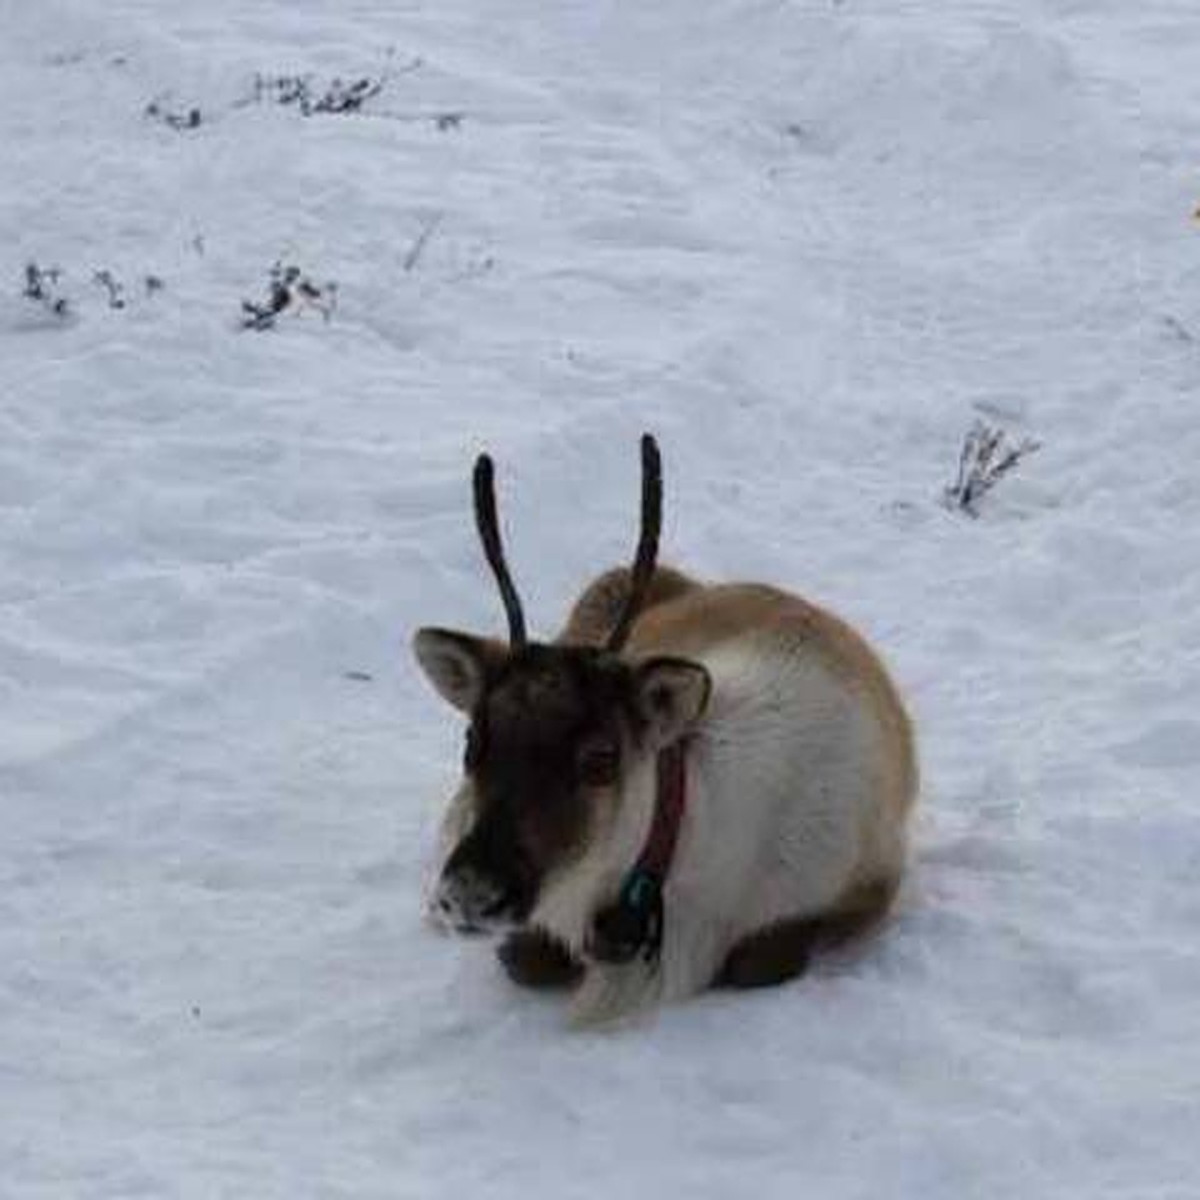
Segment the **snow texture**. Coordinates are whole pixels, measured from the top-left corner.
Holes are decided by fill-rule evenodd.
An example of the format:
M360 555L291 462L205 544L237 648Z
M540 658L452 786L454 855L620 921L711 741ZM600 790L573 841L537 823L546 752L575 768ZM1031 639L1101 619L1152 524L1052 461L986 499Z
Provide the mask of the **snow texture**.
M5 1200L628 1197L1189 1200L1200 1194L1200 421L1199 12L1193 0L704 0L375 3L368 0L0 0L0 796L0 1194ZM511 555L535 627L549 633L586 577L632 553L640 432L659 434L668 471L665 557L710 579L770 579L826 603L861 627L891 662L916 715L926 777L911 879L887 933L781 990L703 997L618 1034L569 1034L558 1003L511 989L484 942L441 938L420 920L420 888L458 761L460 729L414 670L406 640L419 623L503 627L469 520L468 466L484 445L496 454ZM976 418L1043 444L965 519L939 502ZM241 330L242 300L261 301L275 262L338 286L335 312L289 306L269 330ZM256 77L387 81L355 111L304 113L255 88ZM27 263L57 269L65 313L22 295Z

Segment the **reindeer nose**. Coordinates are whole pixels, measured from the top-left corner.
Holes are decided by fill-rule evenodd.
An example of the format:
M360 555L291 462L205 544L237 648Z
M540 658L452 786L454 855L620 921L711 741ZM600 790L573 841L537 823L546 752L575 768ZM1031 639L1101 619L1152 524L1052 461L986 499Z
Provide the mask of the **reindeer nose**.
M511 898L504 887L469 865L443 873L433 897L432 906L435 917L456 932L470 934L484 933L502 921L512 908Z

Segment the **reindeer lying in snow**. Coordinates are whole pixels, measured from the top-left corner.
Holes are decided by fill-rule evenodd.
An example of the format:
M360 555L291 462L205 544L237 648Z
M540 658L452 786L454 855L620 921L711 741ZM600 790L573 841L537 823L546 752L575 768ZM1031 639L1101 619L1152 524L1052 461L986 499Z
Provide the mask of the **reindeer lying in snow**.
M435 914L461 930L516 920L498 955L518 984L573 987L572 1016L579 1023L596 1023L716 985L757 988L802 974L813 948L848 938L883 918L900 882L917 779L912 733L901 699L877 656L843 621L792 594L758 584L704 585L655 562L661 519L661 466L655 441L643 440L642 529L634 568L605 572L583 591L559 637L549 645L528 640L521 606L504 560L496 514L491 460L481 455L474 477L476 521L509 618L509 643L428 627L413 639L417 659L440 695L469 717L463 777L446 819L447 854L432 898Z

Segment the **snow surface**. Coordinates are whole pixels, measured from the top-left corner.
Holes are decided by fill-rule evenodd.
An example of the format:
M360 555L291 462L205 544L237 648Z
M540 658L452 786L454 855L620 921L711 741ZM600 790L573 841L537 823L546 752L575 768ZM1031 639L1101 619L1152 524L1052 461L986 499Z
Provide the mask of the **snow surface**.
M0 795L0 1194L3 1198L796 1197L1192 1198L1200 1195L1200 472L1199 10L1193 0L510 1L0 0ZM510 989L483 943L440 938L419 917L422 878L457 761L460 730L414 671L406 638L422 622L502 627L468 517L468 465L484 444L497 454L513 560L535 626L550 632L587 575L629 555L634 535L638 433L658 432L668 467L667 556L708 578L769 578L830 604L864 629L892 663L916 714L926 776L912 880L887 935L770 994L704 997L616 1035L566 1033L558 1003ZM969 519L937 503L976 415L1045 443ZM357 115L303 118L294 108L246 104L256 72L350 78L389 67L388 86ZM238 332L238 314L279 257L340 286L333 320L305 311L266 333ZM74 314L61 322L19 294L26 261L59 267ZM177 131L142 114L151 100L203 110L200 127ZM125 281L127 308L108 309L96 269Z

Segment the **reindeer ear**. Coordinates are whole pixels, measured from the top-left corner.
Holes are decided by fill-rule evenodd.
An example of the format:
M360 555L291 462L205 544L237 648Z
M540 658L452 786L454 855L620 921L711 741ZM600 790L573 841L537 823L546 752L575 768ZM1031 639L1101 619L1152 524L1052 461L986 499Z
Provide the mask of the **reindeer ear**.
M705 667L688 659L669 657L654 657L637 666L635 677L639 710L649 726L651 740L655 746L665 746L678 739L702 716L707 706L712 686L711 677Z
M413 651L422 669L439 694L456 708L468 714L472 712L484 694L487 682L507 657L508 650L499 642L455 631L428 627L418 630L413 639Z

